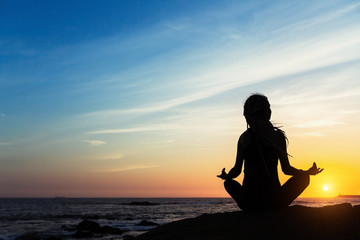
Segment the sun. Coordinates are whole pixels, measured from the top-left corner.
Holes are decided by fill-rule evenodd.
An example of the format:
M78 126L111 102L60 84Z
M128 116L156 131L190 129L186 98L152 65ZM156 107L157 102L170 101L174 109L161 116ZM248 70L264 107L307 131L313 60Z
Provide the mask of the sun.
M323 187L323 191L328 191L329 189L329 187L325 184Z

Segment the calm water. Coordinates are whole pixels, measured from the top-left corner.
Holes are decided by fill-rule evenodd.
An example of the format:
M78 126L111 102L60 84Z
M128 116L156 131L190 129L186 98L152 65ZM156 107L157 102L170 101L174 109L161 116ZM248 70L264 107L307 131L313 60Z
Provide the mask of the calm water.
M0 239L8 240L13 239L25 233L32 232L39 232L54 236L62 236L71 239L71 235L75 232L64 230L64 226L70 228L76 225L84 219L90 219L97 222L101 225L109 225L124 230L125 234L118 236L109 236L113 239L122 239L126 235L136 236L154 227L137 226L137 224L143 220L147 220L155 223L162 224L181 219L198 216L204 213L214 213L232 211L239 211L233 200L226 198L151 198L144 199L116 198L111 199L107 198L103 199L95 198L75 198L21 199L8 199L0 199ZM308 198L297 199L293 204L318 207L348 202L354 205L360 205L360 197L343 197L341 198L320 199ZM138 202L145 201L156 204L148 206L138 206L130 205L131 202Z

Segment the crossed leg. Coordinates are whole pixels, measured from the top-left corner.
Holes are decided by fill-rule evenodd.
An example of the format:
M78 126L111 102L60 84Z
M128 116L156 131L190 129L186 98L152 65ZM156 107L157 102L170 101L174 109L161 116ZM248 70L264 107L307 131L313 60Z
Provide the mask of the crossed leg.
M285 184L281 186L281 190L280 203L282 207L286 207L290 205L308 186L310 182L310 177L308 174L304 173L300 173L291 177Z
M244 194L242 185L238 182L232 179L230 180L225 180L224 185L224 186L226 190L229 194L235 201L239 207L239 208L243 209L244 205Z
M281 186L280 191L274 191L272 196L273 197L269 196L269 200L263 199L265 201L271 201L265 204L271 209L275 209L284 208L290 205L306 188L309 185L310 179L309 175L305 173L299 173L299 174L292 176L285 184ZM247 198L244 192L243 186L235 180L231 179L232 180L225 180L224 185L226 190L229 194L236 202L240 209L251 209L256 208L256 203L246 200Z

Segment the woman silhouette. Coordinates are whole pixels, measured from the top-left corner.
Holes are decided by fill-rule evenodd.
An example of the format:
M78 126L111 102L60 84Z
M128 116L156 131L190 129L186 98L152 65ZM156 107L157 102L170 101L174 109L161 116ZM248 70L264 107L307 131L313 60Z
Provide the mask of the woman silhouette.
M306 171L294 168L290 165L286 148L287 140L283 131L276 127L274 127L270 121L271 113L270 105L266 96L259 94L252 94L246 101L244 107L244 115L246 119L248 128L240 137L238 143L236 161L234 166L227 174L224 167L219 177L225 180L224 185L226 190L242 210L247 211L262 211L280 209L289 206L304 190L309 185L310 175L316 175L324 170L319 168L315 164ZM277 167L279 159L283 173L292 176L282 187L279 181ZM239 176L242 170L243 162L244 164L244 179L242 185L233 179Z

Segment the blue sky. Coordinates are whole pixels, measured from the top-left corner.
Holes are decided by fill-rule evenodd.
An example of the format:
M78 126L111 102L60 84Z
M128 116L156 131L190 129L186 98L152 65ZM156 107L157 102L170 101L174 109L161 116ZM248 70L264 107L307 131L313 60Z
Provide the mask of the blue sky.
M261 92L268 95L273 106L274 120L285 126L285 130L295 139L307 137L318 139L347 131L354 135L359 129L348 130L347 126L353 126L359 120L360 6L358 1L119 1L0 1L0 167L4 184L0 186L9 195L22 195L11 191L14 187L27 186L26 180L15 183L12 176L21 173L29 177L39 176L49 182L49 186L30 185L38 190L37 195L56 194L45 191L55 180L45 172L69 173L69 178L75 178L75 173L126 171L133 172L137 169L151 169L159 174L177 165L168 160L175 157L191 162L195 158L226 152L229 159L220 163L212 158L208 174L213 174L216 165L231 165L234 142L245 126L242 116L242 102L253 92ZM127 196L135 193L119 190L118 195ZM100 164L93 159L108 159Z

